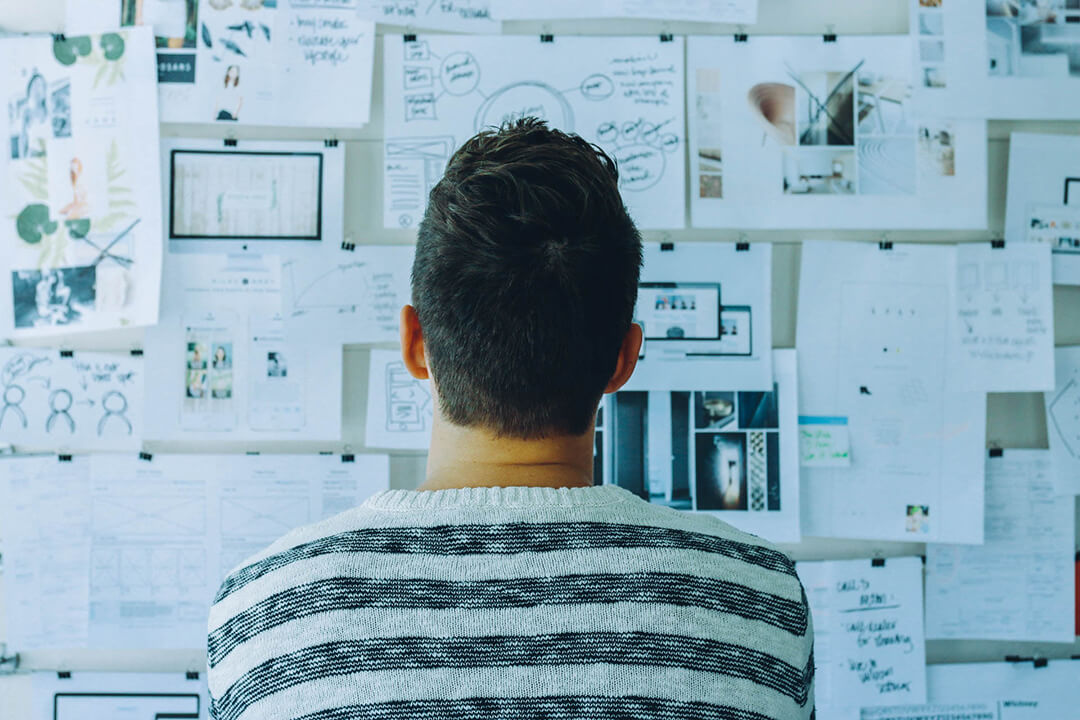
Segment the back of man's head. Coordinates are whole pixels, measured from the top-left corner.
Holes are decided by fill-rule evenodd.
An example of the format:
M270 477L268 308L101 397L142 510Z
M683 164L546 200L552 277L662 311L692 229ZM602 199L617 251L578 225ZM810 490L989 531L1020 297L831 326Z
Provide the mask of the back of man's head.
M444 418L453 424L483 429L499 436L529 439L565 434L580 435L589 429L604 389L615 370L619 351L632 321L641 261L641 238L620 197L616 165L603 151L579 137L548 128L543 121L526 118L471 137L451 158L444 176L432 191L420 228L412 277L413 299Z

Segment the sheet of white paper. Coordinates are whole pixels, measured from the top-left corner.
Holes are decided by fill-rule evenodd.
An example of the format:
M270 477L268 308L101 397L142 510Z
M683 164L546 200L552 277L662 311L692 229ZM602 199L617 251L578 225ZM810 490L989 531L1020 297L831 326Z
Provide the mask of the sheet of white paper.
M169 64L161 78L160 98L162 122L216 123L228 128L238 124L325 127L360 127L368 122L370 115L375 26L357 14L360 0L327 3L298 0L280 0L274 3L223 3L216 0L198 0L197 16L191 13L181 41L168 46L182 45L185 49L161 59Z
M1076 682L1080 667L1080 659L1050 660L1044 667L1035 667L1031 660L1020 662L945 664L929 665L927 669L928 699L935 703L959 703L988 698L997 705L998 714L993 720L1043 720L1074 717L1080 704L1080 683Z
M1049 450L1008 450L986 462L985 545L975 546L932 544L927 545L926 637L947 639L964 638L1072 643L1075 636L1074 560L1075 514L1073 504L1055 496L1052 479L1052 465Z
M205 645L206 617L213 595L227 572L289 531L353 508L374 492L389 488L389 458L384 455L129 455L98 454L60 463L54 455L0 461L0 487L5 488L3 511L5 559L11 569L5 580L11 647L196 648Z
M611 419L607 427L612 439L607 448L609 480L653 503L684 510L707 511L740 529L776 542L799 542L799 473L796 416L796 359L794 350L773 350L774 388L770 391L618 392L608 404Z
M753 242L747 250L738 250L735 243L687 243L675 244L669 251L654 242L643 245L644 260L634 321L642 326L645 339L635 372L624 388L628 390L707 390L717 386L717 378L723 378L724 386L733 390L769 390L773 381L771 345L771 244Z
M1056 370L1056 381L1054 392L1044 393L1047 431L1050 451L1053 459L1053 477L1056 495L1080 495L1080 346L1060 347L1055 350Z
M586 4L575 0L546 0L539 2L532 0L495 0L493 10L498 18L508 20L552 20L586 18L622 18L627 17L722 23L753 24L757 22L757 0L590 0Z
M436 401L429 381L417 380L410 375L403 362L399 351L374 349L370 355L365 441L366 446L376 448L424 450L429 447L432 420Z
M868 243L803 242L797 330L801 414L849 418L851 465L847 468L803 468L803 531L804 535L914 541L981 543L983 530L982 505L984 475L986 404L985 392L955 392L948 381L949 308L954 306L955 247L900 245L886 251Z
M1080 114L1080 64L1075 53L1075 23L1080 21L1080 10L1063 0L1043 0L1027 2L989 0L985 2L943 2L933 13L920 7L912 12L926 18L923 22L931 32L921 33L918 38L920 56L928 66L936 68L937 100L947 105L948 111L979 118L1068 120ZM925 4L920 0L911 0L913 6Z
M205 673L198 673L197 677L189 678L186 673L80 672L71 672L70 677L60 678L56 672L34 672L32 679L33 714L31 720L153 720L157 718L189 718L193 720L206 720L209 716L209 697L207 691Z
M407 43L402 37L386 37L384 44L384 223L386 227L414 227L421 219L430 189L440 180L451 153L476 132L526 115L546 119L553 127L578 134L605 149L619 164L620 188L629 211L640 228L681 228L685 226L684 83L683 38L663 42L655 37L558 37L551 43L533 37L429 35Z
M157 322L162 257L159 230L162 220L158 158L145 150L157 146L158 128L153 40L148 29L135 28L101 35L71 37L56 44L49 36L0 40L0 67L7 68L0 82L0 97L7 99L9 147L0 155L0 192L4 216L12 219L0 234L0 337L20 338L152 324Z
M1051 261L1050 250L1046 246L1015 243L997 249L986 243L964 243L957 246L957 280L956 305L950 337L955 346L950 350L962 370L953 373L952 387L957 390L981 390L989 392L1032 392L1052 389L1054 373L1054 322Z
M302 342L292 338L281 315L280 260L276 256L169 255L162 323L146 330L148 405L159 409L146 417L146 437L159 440L184 439L216 441L331 440L340 439L342 357L341 346L331 338L309 337Z
M54 449L66 451L136 450L141 446L143 403L143 358L121 353L77 352L65 353L55 350L0 346L0 434L6 442L35 449Z
M974 702L959 704L930 703L922 705L913 705L870 708L863 708L858 716L860 720L1001 720L998 707L993 702Z
M850 454L850 437L847 417L798 416L799 428L800 466L805 467L849 467L851 463Z
M9 2L4 4L0 11L0 30L13 33L30 33L59 32L63 31L66 0L40 0L32 3Z
M1005 232L1007 242L1036 241L1051 245L1053 255L1053 282L1057 284L1080 284L1080 218L1077 214L1080 209L1080 138L1058 135L1045 135L1013 132L1010 136Z
M8 647L22 650L47 647L76 647L86 645L88 639L90 535L87 507L90 495L90 457L79 457L63 462L54 455L0 459L0 525L3 531L4 588Z
M285 260L282 264L284 313L290 333L299 338L311 335L344 343L395 342L399 340L399 316L402 306L410 302L411 287L410 274L415 250L413 246L369 246L323 242L316 248L306 249Z
M501 0L442 0L435 2L420 0L359 0L359 12L360 16L382 24L400 25L410 28L439 30L453 32L466 32L496 34L501 31L501 22L493 18L493 11Z
M883 566L875 567L870 560L857 560L796 563L796 570L804 586L813 617L815 637L815 693L819 715L823 717L851 708L920 703L926 702L926 674L922 595L922 564L920 558L888 558Z
M190 36L193 48L194 42L197 0L140 0L136 3L119 0L69 0L67 4L64 31L67 36L84 34L109 32L121 26L140 25L150 26L156 38L164 40L162 47L176 48L182 45L190 28Z
M939 118L924 111L913 95L911 41L908 36L842 36L834 43L824 43L820 37L753 37L750 42L737 42L731 35L689 38L687 68L691 170L691 214L693 227L770 228L984 228L986 224L986 122Z

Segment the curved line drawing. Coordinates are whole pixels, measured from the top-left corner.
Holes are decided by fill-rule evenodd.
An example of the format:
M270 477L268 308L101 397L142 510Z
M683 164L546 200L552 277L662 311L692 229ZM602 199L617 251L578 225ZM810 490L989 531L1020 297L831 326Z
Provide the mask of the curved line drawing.
M554 127L567 132L574 132L574 117L573 110L563 93L544 83L536 81L523 81L505 86L490 95L478 109L474 121L474 128L477 132L488 126L498 127L507 120L528 116L534 116L548 121ZM530 104L517 101L519 97L529 98L530 95L548 100L554 100L563 117L547 117L543 111L544 102ZM508 114L503 112L501 117L493 120L489 115L499 102L507 102L508 97L523 106Z
M20 386L16 384L10 384L4 388L3 395L3 406L0 410L0 428L2 428L9 409L21 424L22 428L26 429L28 425L27 419L21 405L26 396L25 390Z
M127 435L131 435L133 432L132 424L126 415L128 408L128 402L126 396L118 390L110 390L103 395L101 403L104 413L100 419L97 428L97 432L98 436L102 436L106 426L110 417L114 417L126 427Z
M58 388L50 393L48 402L51 412L46 422L46 432L52 433L54 425L58 419L62 418L66 425L70 434L75 434L75 423L69 412L74 403L73 397L70 391L65 388Z

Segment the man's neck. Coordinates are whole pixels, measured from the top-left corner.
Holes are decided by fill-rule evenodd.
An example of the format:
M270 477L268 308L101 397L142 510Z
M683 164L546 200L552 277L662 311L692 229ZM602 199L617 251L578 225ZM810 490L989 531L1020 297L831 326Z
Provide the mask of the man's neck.
M417 489L428 490L500 486L579 487L592 485L593 449L593 428L580 436L561 436L532 440L496 437L482 430L457 426L444 421L436 413L427 465L426 481Z

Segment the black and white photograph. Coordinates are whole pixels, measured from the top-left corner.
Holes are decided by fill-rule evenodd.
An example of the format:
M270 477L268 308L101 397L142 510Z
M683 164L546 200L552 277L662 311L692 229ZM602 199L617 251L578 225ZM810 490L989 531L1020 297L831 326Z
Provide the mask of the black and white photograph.
M14 323L15 328L27 328L68 325L77 322L86 313L93 311L95 302L96 265L39 270L20 270L12 272Z
M276 378L283 378L288 376L288 370L284 354L279 351L269 351L267 354L267 377Z

